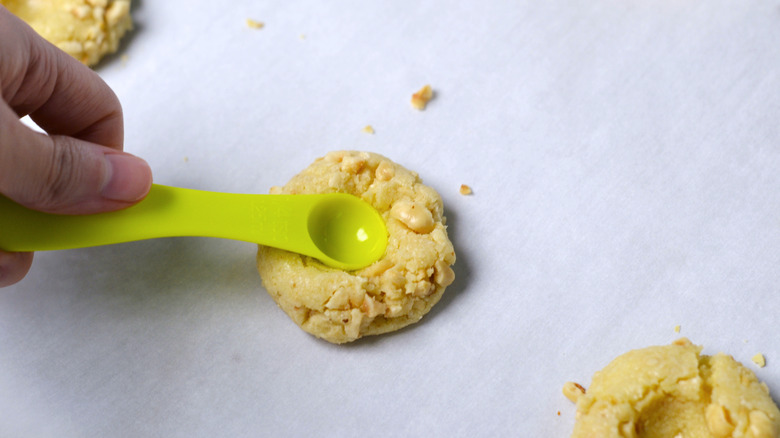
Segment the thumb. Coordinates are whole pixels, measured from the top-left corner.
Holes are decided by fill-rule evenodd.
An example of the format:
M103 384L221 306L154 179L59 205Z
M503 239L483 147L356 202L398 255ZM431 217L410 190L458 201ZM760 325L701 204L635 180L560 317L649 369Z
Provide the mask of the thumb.
M29 252L17 252L11 253L0 250L0 287L4 287L12 285L20 281L26 274L29 270L33 259L33 253Z
M0 122L0 193L29 208L52 213L69 214L87 214L120 209L129 206L143 198L148 192L152 183L151 171L147 163L139 158L117 150L67 136L50 136L33 131L16 119L9 123ZM0 114L0 119L9 120Z

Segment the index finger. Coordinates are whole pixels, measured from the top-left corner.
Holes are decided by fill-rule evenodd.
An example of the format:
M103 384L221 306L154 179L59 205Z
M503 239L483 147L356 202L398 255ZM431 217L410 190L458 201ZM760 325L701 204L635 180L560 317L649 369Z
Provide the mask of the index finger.
M122 110L118 98L103 80L96 73L40 37L33 29L0 5L0 51L5 58L0 65L0 95L19 116L29 115L49 135L63 135L122 150L123 132Z

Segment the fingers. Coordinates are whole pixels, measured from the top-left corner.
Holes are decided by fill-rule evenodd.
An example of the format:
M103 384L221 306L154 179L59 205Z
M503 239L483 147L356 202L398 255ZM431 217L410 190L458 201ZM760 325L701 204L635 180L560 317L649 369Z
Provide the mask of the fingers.
M0 5L0 133L0 193L30 208L53 213L72 214L88 214L125 208L143 198L149 191L152 181L151 170L144 160L123 152L123 124L121 107L115 94L94 72L41 38L28 26ZM0 287L16 283L26 274L32 261L32 253L11 253L0 251ZM35 132L20 122L19 118L28 114L48 135Z
M34 44L31 53L41 59L46 58L50 62L40 62L33 65L47 66L30 69L25 78L25 84L34 87L47 82L51 87L51 94L27 94L25 100L15 99L23 104L14 109L27 109L31 119L49 135L63 135L122 150L124 137L122 110L119 100L105 82L93 71L79 63L68 55L50 46L43 46Z
M4 287L12 285L20 281L28 272L32 263L33 257L33 253L26 252L24 253L11 253L0 251L0 287Z
M50 136L35 132L20 122L12 111L0 101L0 193L30 208L53 213L70 214L88 214L124 208L143 198L148 192L152 183L151 171L147 163L139 158L113 149L66 136Z
M0 6L0 49L6 62L0 63L0 90L3 98L19 117L29 114L36 123L50 135L65 135L121 150L123 142L123 126L121 106L116 96L104 81L94 72L40 37L26 24Z
M95 73L38 36L31 28L0 6L0 53L10 62L0 62L0 152L0 193L30 208L55 213L86 214L119 209L128 206L144 197L151 186L151 170L143 160L128 154L122 154L123 126L121 106L115 94ZM19 121L19 115L28 114L49 136L34 132Z

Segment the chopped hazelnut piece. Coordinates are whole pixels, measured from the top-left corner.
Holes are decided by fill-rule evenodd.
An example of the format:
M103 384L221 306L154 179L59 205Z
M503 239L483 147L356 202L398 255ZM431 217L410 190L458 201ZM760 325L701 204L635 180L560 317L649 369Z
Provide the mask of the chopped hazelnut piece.
M679 339L678 339L671 343L674 345L681 346L683 346L684 347L692 345L691 341L687 338L683 337Z
M426 234L431 232L436 225L431 212L424 206L417 203L406 201L400 201L394 205L391 211L391 217L400 221L411 230L420 234Z
M577 383L573 382L566 382L563 387L562 391L565 397L571 401L571 402L576 403L579 398L584 395L586 391L584 387Z
M723 438L731 436L735 426L731 421L731 417L727 409L723 406L716 403L713 403L708 405L705 411L705 421L710 432L717 438Z
M266 25L262 22L260 22L250 18L246 18L246 23L249 28L256 29L261 29Z
M430 85L426 85L412 95L411 102L412 106L419 110L424 110L427 104L433 97L433 91Z
M463 184L461 184L459 191L461 195L469 195L473 194L473 191L470 186Z

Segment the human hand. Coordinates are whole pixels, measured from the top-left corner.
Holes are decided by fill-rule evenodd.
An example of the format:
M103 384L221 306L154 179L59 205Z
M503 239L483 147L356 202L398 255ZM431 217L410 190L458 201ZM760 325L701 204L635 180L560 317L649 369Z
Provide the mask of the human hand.
M32 209L59 214L87 214L122 209L146 197L152 183L151 169L144 160L123 152L123 121L121 107L117 97L99 76L39 36L26 24L0 5L0 122L0 194ZM32 263L33 253L11 253L0 250L0 288L16 283L26 275ZM48 135L33 131L19 120L28 114Z

